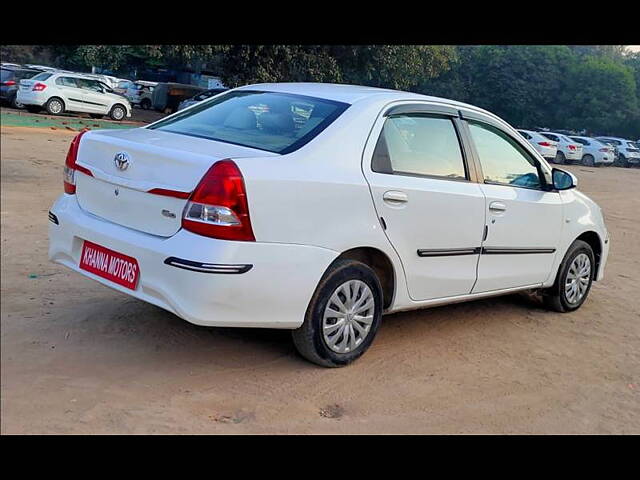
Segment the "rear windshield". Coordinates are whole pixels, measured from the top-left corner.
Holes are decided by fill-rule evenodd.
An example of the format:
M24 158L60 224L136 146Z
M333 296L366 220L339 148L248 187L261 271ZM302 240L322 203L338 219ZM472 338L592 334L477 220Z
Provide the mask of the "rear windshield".
M45 73L43 72L31 78L34 80L40 81L44 81L53 75L50 73Z
M215 140L282 154L293 152L310 141L335 120L349 105L345 103L298 95L270 92L244 90L226 93L167 119L158 122L148 128Z

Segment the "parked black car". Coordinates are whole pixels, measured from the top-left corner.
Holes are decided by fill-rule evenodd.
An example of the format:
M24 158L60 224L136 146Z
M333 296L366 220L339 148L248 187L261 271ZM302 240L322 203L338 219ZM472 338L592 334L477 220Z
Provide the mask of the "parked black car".
M0 100L4 103L8 104L15 108L21 108L22 106L16 103L16 96L20 80L30 78L42 72L38 70L28 69L24 68L3 66L0 70Z

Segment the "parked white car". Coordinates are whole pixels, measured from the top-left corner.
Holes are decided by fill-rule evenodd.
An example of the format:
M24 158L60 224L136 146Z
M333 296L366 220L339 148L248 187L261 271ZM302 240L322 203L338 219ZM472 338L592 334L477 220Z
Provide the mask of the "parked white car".
M632 141L627 139L616 137L595 137L601 141L612 145L615 147L617 155L617 162L624 167L629 167L632 165L636 165L640 164L640 149L638 149L636 144Z
M163 308L197 325L293 329L293 342L304 358L327 367L343 366L358 358L371 344L384 314L528 290L539 290L550 308L563 312L577 310L587 298L592 281L602 279L610 244L602 213L597 204L577 190L574 175L552 167L507 123L485 110L454 101L397 91L346 85L287 83L252 85L236 89L139 129L86 131L73 139L65 162L64 191L49 211L49 259L114 289Z
M610 165L614 163L615 159L615 149L611 146L595 138L576 136L569 137L574 141L583 145L583 151L582 164L588 166L595 166Z
M554 163L563 164L570 162L582 161L583 152L582 146L580 143L573 141L563 134L552 132L539 132L545 137L553 141L557 142L557 149L558 149Z
M99 118L107 114L111 119L119 121L131 115L131 105L127 99L112 92L108 86L96 80L77 74L43 72L30 79L21 80L19 89L17 93L17 100L25 106L30 112L37 112L44 108L49 114L56 115L66 112L79 112L88 113L94 118Z
M153 105L153 92L158 83L157 82L143 81L134 81L128 88L126 94L132 105L136 105L144 109L150 109Z
M518 129L518 132L531 143L536 150L548 161L554 161L556 157L558 149L557 146L558 143L543 136L539 133L534 131Z

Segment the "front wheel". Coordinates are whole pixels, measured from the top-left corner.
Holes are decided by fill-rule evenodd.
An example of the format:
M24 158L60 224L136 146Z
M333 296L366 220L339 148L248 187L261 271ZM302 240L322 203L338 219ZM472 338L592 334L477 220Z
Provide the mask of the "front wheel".
M576 240L569 248L560 266L556 281L553 286L544 292L544 301L548 308L560 312L569 312L578 309L585 301L590 290L595 273L595 257L591 246L584 241Z
M109 114L109 115L111 119L116 121L120 121L125 117L126 113L126 112L125 108L121 105L118 104L113 106Z
M325 367L340 367L348 365L362 355L370 346L377 332L382 316L382 288L374 271L365 264L358 261L345 259L336 261L325 274L315 291L307 310L303 325L292 332L293 342L298 352L309 361Z

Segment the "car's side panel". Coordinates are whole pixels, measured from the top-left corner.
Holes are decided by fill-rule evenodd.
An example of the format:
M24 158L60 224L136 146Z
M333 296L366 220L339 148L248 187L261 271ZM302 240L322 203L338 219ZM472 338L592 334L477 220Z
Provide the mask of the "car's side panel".
M604 268L608 256L609 246L609 235L605 225L598 205L579 191L575 189L558 192L563 203L564 215L564 221L562 234L558 246L558 253L550 269L549 275L544 283L544 288L553 285L557 272L566 252L574 241L586 232L595 232L598 236L601 252L598 270L594 280L599 281L604 277Z
M360 166L360 159L373 123L380 110L379 106L373 105L362 106L355 104L324 131L322 135L297 151L287 155L254 159L244 158L234 159L244 176L253 230L258 242L291 243L316 246L340 252L360 247L370 247L382 251L391 261L394 267L396 291L396 301L406 302L407 296L402 266L398 257L385 235L380 221L376 213L368 187ZM329 266L330 262L322 266L322 272ZM309 264L300 268L317 268Z
M555 259L563 228L563 206L559 193L500 185L490 185L486 184L481 186L486 196L487 208L487 237L483 244L483 251L478 266L478 279L473 291L475 293L539 283L543 283L547 278ZM494 210L490 207L494 204L500 204L505 210Z

